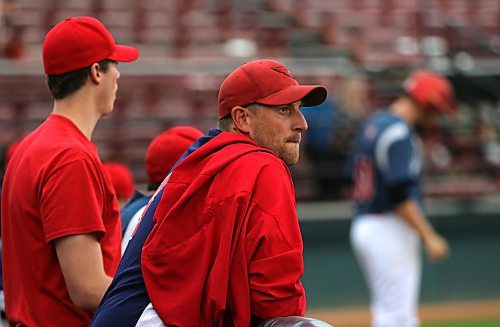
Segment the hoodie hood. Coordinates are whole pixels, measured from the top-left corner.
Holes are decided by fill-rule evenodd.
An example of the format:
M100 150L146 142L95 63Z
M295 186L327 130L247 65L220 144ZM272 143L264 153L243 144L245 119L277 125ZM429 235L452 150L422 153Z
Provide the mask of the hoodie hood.
M270 150L259 146L252 140L245 135L237 133L225 132L215 129L211 129L208 135L203 136L189 148L176 164L169 175L164 182L168 184L164 187L171 190L162 196L171 199L160 202L157 212L165 212L165 206L173 207L181 205L186 201L199 189L210 183L217 173L239 158L253 152L260 152L269 154L282 163L287 173L290 174L288 168L285 163ZM157 221L156 214L153 219L156 224Z

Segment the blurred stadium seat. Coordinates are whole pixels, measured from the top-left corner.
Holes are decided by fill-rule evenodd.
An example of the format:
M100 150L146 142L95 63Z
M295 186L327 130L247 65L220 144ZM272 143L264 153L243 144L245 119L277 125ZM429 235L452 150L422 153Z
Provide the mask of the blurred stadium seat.
M400 82L409 70L419 67L434 68L448 75L457 89L462 114L456 122L441 125L450 159L447 164L427 167L428 194L434 196L466 196L499 192L499 167L491 157L496 143L500 142L500 106L498 89L500 84L500 2L496 0L458 1L429 0L425 1L381 0L302 0L210 0L70 0L64 1L0 0L2 30L0 34L0 54L16 27L23 26L22 39L26 46L24 57L16 59L0 58L0 141L4 142L10 135L24 133L35 127L47 114L51 107L41 68L40 49L45 33L55 22L72 15L95 15L104 22L118 41L135 43L141 51L141 60L129 67L124 64L115 112L97 127L95 141L104 160L118 160L134 168L135 180L140 183L146 182L141 171L143 156L148 143L157 132L177 124L189 124L206 131L216 123L215 110L218 86L226 74L243 61L259 57L278 57L287 62L300 81L315 82L319 74L343 77L355 74L365 75L377 95L369 100L372 107L384 105L397 94ZM292 170L297 184L298 200L315 200L308 157L303 155L303 161ZM485 119L493 123L488 136L479 137L476 125ZM476 140L471 144L464 144L463 139ZM456 191L466 186L470 189L466 192ZM341 87L330 92L343 92Z

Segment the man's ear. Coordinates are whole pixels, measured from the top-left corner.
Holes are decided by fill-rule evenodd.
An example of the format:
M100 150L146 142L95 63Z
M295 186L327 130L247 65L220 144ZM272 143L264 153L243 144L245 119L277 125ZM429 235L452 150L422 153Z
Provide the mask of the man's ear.
M234 123L234 127L238 130L243 133L249 133L250 131L250 122L249 117L250 113L248 108L237 106L232 109L231 114L232 119Z
M96 84L100 84L102 76L102 71L98 68L100 68L98 63L94 63L91 67L89 76L92 82L93 82Z

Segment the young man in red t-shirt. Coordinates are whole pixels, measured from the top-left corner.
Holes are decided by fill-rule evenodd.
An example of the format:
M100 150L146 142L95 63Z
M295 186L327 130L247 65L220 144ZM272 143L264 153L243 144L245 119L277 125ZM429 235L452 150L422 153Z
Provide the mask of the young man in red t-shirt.
M6 314L11 325L34 326L88 326L92 313L96 309L116 270L120 257L121 229L118 204L109 177L105 174L95 146L90 140L95 126L99 119L112 111L120 74L116 65L117 61L129 62L138 58L138 50L132 47L117 45L103 24L93 17L76 17L64 20L51 29L46 36L43 46L43 62L49 89L54 99L53 111L44 123L23 139L11 159L5 175L2 197L2 241Z

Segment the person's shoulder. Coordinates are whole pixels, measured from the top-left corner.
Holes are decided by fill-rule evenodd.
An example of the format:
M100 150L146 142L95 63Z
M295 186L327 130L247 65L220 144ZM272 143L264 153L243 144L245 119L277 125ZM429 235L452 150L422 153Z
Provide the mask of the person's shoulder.
M253 162L254 165L262 167L267 166L274 166L279 167L286 166L282 159L279 158L276 154L269 150L264 148L258 148L249 154L248 162Z
M80 142L67 139L46 144L39 144L30 151L29 156L31 156L33 162L37 162L41 167L45 167L47 173L58 171L62 169L68 170L68 172L74 172L93 171L98 174L103 170L102 165L96 151L92 151L89 147L83 146Z
M281 159L275 154L265 149L265 151L256 151L247 156L247 158L242 160L240 164L242 170L248 171L248 177L251 173L257 178L267 180L267 183L277 183L278 180L286 181L287 185L291 180L291 175L288 167L282 159Z
M89 150L88 148L77 142L64 142L59 144L58 144L54 150L54 153L57 153L61 159L65 159L71 161L76 161L80 160L87 161L92 161L92 162L96 160L96 156L94 152Z
M28 141L24 143L22 149L24 153L24 157L38 158L44 161L51 160L62 161L69 160L71 161L83 158L89 158L91 155L87 149L78 142L73 140L70 138L44 138L43 135L40 137L36 137L37 135L34 137L27 136Z
M385 126L385 127L381 132L377 142L379 148L388 148L397 142L409 142L411 134L410 131L409 126L403 121L396 120L389 124Z
M135 211L148 203L152 196L153 195L148 195L144 194L137 190L135 190L133 195L132 196L123 206L121 210L122 213L126 211Z
M268 170L279 171L285 173L287 172L286 164L279 157L269 150L264 148L256 147L251 151L249 151L230 162L227 168L238 171L243 176L249 177L253 175L256 175L263 170Z
M397 120L397 116L396 116L386 109L381 109L372 114L373 115L369 118L371 122L383 125L391 124L393 122Z
M246 155L239 158L231 163L226 171L231 177L232 181L237 184L239 189L253 189L258 185L258 190L266 190L270 192L275 191L280 192L279 190L287 189L288 190L293 189L293 184L290 172L285 162L273 153L264 148L263 151L257 151L251 152Z
M408 130L409 128L407 123L402 118L387 111L380 111L373 115L370 121L371 125L374 125L379 131L383 131L387 129L394 129L396 125L398 129L403 129Z
M231 159L233 160L232 164L241 164L250 163L256 167L272 164L284 164L280 158L270 150L260 146L247 137L240 134L232 133L224 133L220 135L225 137L224 142L220 142L225 146L220 147L221 151L217 151L216 157L220 158L222 157L224 161Z

